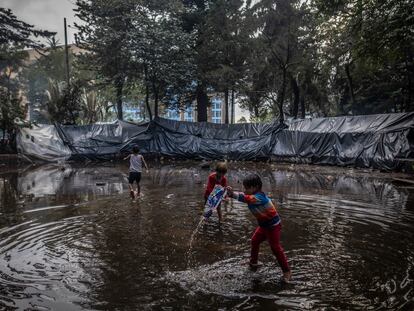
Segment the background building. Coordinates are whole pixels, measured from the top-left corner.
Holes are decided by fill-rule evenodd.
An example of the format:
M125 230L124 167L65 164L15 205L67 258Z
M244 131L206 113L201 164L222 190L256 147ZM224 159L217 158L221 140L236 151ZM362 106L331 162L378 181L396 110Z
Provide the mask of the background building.
M180 110L174 109L165 109L160 115L165 118L178 121L197 122L197 112L196 103L195 101L190 105L184 109ZM220 97L218 95L210 96L210 101L211 105L208 106L207 111L207 121L214 123L225 123L225 116L223 110L223 106L224 100Z

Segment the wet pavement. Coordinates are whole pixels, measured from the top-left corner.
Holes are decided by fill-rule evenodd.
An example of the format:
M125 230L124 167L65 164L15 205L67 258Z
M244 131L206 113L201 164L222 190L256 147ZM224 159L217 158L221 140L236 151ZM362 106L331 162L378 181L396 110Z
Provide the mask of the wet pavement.
M256 223L245 205L231 201L223 205L224 222L219 226L216 214L196 232L190 249L190 239L202 215L203 186L209 171L201 168L199 162L153 164L149 173L143 176L142 185L143 197L135 202L128 197L127 166L116 164L62 167L51 165L13 169L2 168L0 175L0 310L264 310L349 310L414 309L414 186L393 183L391 174L331 167L245 163L231 163L228 178L235 189L241 189L241 181L250 171L262 175L265 190L278 205L283 224L282 241L293 272L292 284L284 285L279 282L280 271L266 242L261 246L260 259L264 264L258 272L250 272L246 265L250 250L249 241Z

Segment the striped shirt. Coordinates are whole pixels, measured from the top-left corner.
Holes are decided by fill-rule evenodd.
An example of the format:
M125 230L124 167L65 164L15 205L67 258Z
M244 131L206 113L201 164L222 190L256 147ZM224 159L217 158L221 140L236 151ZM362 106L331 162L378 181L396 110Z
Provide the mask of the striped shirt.
M232 197L241 202L247 203L248 207L251 212L256 218L260 227L268 228L280 224L281 220L275 207L271 200L267 197L265 193L261 192L256 193L251 195L247 195L241 192L234 192Z
M132 172L142 172L142 155L136 154L131 154L130 159L130 166L129 171Z

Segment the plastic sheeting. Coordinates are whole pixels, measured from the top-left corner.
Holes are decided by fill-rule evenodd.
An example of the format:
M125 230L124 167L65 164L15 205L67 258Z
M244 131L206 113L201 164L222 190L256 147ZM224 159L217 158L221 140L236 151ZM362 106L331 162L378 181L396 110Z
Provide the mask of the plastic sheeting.
M261 124L251 124L247 123L243 124L226 125L209 123L201 123L183 122L161 119L157 119L151 125L151 131L153 136L148 147L148 152L155 152L166 156L175 157L182 157L192 159L219 159L248 160L268 158L271 153L273 143L276 134L284 127L277 123Z
M112 124L98 124L82 126L42 126L31 129L22 129L18 136L18 147L20 152L28 156L50 161L58 159L73 159L86 157L90 159L99 159L118 156L120 152L128 152L134 145L138 145L143 153L191 159L215 159L246 160L269 159L300 163L307 163L392 169L398 168L400 158L414 157L414 113L340 117L294 120L282 125L276 122L264 124L238 124L230 125L174 121L159 118L150 123L136 124L119 121Z
M81 126L49 125L38 125L31 128L25 128L21 129L17 136L17 142L18 152L32 159L54 162L73 159L84 159L86 158L91 160L113 158L124 148L130 144L132 140L137 139L144 142L153 136L147 134L148 124L136 124L120 121L110 124L97 124Z
M72 154L71 150L67 144L65 144L58 132L57 128L53 125L36 125L31 128L21 128L16 138L17 150L20 153L29 157L47 161L61 161L68 160Z
M96 124L80 126L69 125L71 126L56 125L57 130L62 138L65 145L69 146L72 152L72 159L86 158L91 159L103 159L112 158L118 154L124 148L129 145L132 140L136 139L140 141L144 141L152 138L146 134L148 127L147 123L141 125L120 121L110 124Z
M371 167L387 169L396 169L400 162L397 160L414 156L413 151L414 143L412 135L414 128L414 113L402 113L394 114L359 116L353 116L330 118L323 118L299 120L292 121L287 128L279 133L272 150L272 156L277 159L287 161L301 163L308 163L327 164L344 166Z

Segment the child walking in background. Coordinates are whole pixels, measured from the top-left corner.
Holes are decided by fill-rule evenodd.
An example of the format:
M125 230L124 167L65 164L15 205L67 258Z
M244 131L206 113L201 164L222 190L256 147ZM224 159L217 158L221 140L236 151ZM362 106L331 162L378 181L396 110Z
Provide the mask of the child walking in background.
M132 199L135 199L134 186L133 187L134 181L135 181L137 185L137 198L141 197L140 196L140 183L142 171L142 167L143 163L147 171L148 167L145 161L143 156L139 154L139 148L135 146L133 149L131 154L124 158L124 160L130 159L129 176L129 185L130 195Z
M210 194L213 190L216 184L220 185L224 187L227 187L227 179L225 175L227 172L227 167L226 163L222 162L221 162L216 165L216 167L215 172L211 173L208 177L207 183L204 195L205 200L205 204ZM222 213L220 205L217 208L218 215L220 223L222 220Z
M249 209L258 221L258 225L251 239L251 255L249 264L251 269L254 271L258 269L258 257L260 245L263 241L267 240L283 272L283 281L288 282L291 277L291 271L289 267L285 253L280 243L281 225L281 220L275 207L271 200L266 195L262 190L262 182L259 176L254 173L243 180L243 185L245 189L245 193L239 192L234 192L231 187L226 188L229 196L241 202L247 203Z

